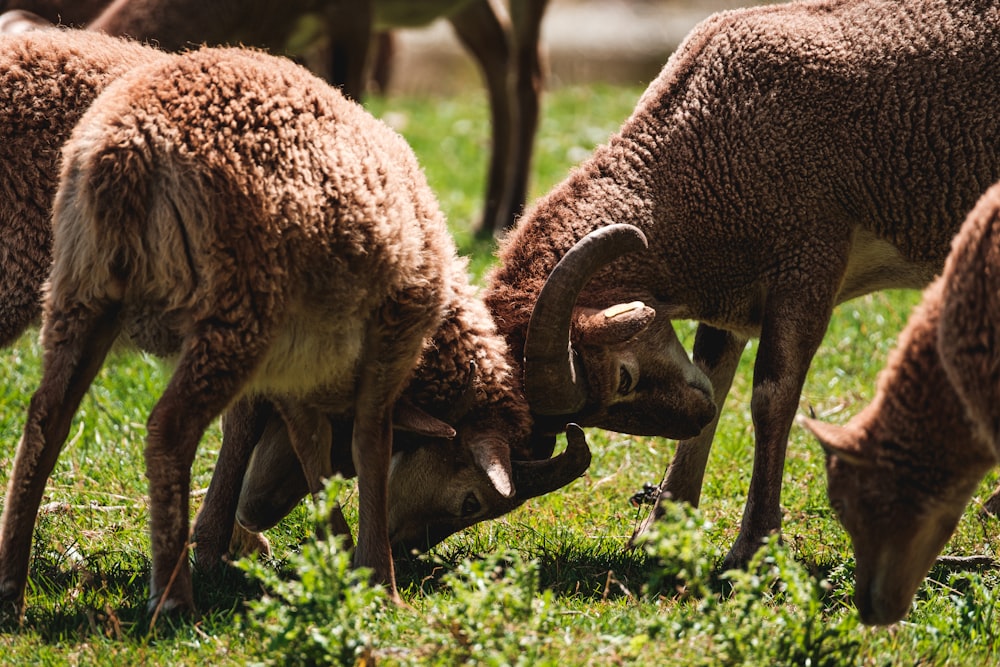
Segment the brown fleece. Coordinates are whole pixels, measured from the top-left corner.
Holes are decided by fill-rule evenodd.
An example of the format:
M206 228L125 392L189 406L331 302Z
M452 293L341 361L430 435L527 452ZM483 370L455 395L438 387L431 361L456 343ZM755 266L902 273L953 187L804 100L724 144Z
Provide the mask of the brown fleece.
M41 308L40 294L51 260L51 206L58 182L60 157L59 150L79 118L102 89L123 73L135 66L162 58L163 54L151 48L120 39L66 30L45 30L14 36L0 35L0 267L0 346L7 346L22 334L29 324L38 320Z

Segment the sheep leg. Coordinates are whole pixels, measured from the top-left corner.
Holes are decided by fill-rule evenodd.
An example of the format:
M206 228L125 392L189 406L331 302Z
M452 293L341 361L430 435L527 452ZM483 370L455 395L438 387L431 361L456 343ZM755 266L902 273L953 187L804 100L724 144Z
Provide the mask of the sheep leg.
M47 480L55 464L71 425L72 418L120 330L116 305L93 312L78 304L62 309L53 309L43 331L45 350L43 378L30 402L25 429L16 454L0 524L0 608L3 614L12 613L19 617L22 612L34 524Z
M510 5L513 40L514 74L513 112L514 124L512 144L512 155L508 162L503 203L494 228L494 233L500 233L514 224L515 216L519 215L526 201L535 134L537 129L543 80L541 45L541 23L549 0L511 0Z
M352 455L358 476L359 506L358 541L354 557L354 566L371 568L373 580L386 586L390 597L397 605L402 603L395 584L394 569L388 533L388 477L392 445L392 396L387 390L388 378L378 363L375 368L369 368L363 372L359 388L352 441Z
M381 313L378 321L393 321L393 326L381 331L370 331L357 385L351 452L358 480L359 523L357 545L354 556L354 566L371 568L374 581L384 584L391 599L398 604L403 604L396 587L388 526L388 493L389 471L392 452L392 417L394 405L419 358L422 345L422 335L429 323L425 306L426 294L420 289L399 296L387 306L391 313Z
M374 27L374 2L369 0L346 3L331 3L328 9L325 23L329 44L327 79L349 97L357 101L361 100L365 91L368 55Z
M686 502L694 506L698 506L707 463L720 415L747 342L747 338L700 323L696 333L692 359L705 373L712 385L717 410L714 418L696 437L679 442L674 457L666 470L659 497L652 511L633 534L629 544L634 546L638 538L644 534L655 521L665 514L664 502Z
M185 342L185 350L167 387L149 415L145 455L146 473L149 484L152 563L149 609L151 613L194 610L190 568L188 564L190 473L199 440L213 419L220 414L237 395L257 361L256 350L247 346L246 340L256 340L261 350L266 342L236 328L224 329L218 326L203 326Z
M496 228L502 229L513 221L502 219L504 194L509 185L506 180L509 171L513 142L512 130L517 121L515 105L511 102L511 91L507 81L510 68L510 51L507 37L498 17L487 0L478 0L469 4L448 18L459 40L474 57L482 70L486 85L490 107L492 137L491 156L488 171L484 211L479 232L485 236L492 236Z
M743 568L767 536L780 530L782 520L780 498L787 441L810 363L823 338L832 308L832 296L826 307L821 303L796 303L794 299L781 299L773 295L765 307L765 316L754 371L751 408L755 431L754 465L739 534L724 561L724 569ZM837 284L836 279L816 284Z
M332 425L326 415L319 410L309 409L298 403L282 400L277 403L288 430L292 449L299 460L310 493L314 495L322 490L326 480L333 476L334 472L332 465L331 452L333 445ZM331 506L328 523L333 535L344 536L347 549L353 546L353 537L339 502L334 501Z
M252 533L236 523L234 519L244 474L254 447L261 437L267 422L274 413L273 406L266 400L243 398L230 407L222 417L222 442L217 463L203 504L195 522L195 563L201 569L212 569L222 564L228 552L240 556L255 552L270 553L266 539L258 533Z

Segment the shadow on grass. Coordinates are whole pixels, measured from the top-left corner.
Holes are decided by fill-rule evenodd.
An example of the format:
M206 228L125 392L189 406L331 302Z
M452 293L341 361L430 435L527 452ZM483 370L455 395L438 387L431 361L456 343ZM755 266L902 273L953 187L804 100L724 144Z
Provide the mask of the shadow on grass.
M142 641L167 638L190 631L193 625L231 627L234 619L244 612L246 601L260 597L264 593L258 584L234 567L222 567L208 572L193 570L193 582L197 614L159 614L155 619L147 610L150 570L149 560L143 555L117 552L93 554L70 563L64 556L56 559L39 554L32 560L26 608L22 624L7 617L0 628L4 632L32 633L45 643L82 642L95 637L111 640Z

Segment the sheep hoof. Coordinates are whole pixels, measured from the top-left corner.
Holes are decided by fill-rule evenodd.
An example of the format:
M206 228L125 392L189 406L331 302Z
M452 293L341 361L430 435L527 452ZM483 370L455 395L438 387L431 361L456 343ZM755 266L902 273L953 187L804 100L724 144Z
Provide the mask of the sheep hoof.
M983 505L981 513L984 517L996 518L1000 518L1000 491L998 491L987 500Z
M261 533L252 532L245 530L234 530L232 538L229 547L229 553L233 560L238 559L256 554L263 558L271 558L272 552L268 539Z
M194 605L193 600L178 599L171 597L164 598L159 594L155 594L150 597L147 606L147 612L155 622L156 618L165 616L176 617L188 616L194 613Z

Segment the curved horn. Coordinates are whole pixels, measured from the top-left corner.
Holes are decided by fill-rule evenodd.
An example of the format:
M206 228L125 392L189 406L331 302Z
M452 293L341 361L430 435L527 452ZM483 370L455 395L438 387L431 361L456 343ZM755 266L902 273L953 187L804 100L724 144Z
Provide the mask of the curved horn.
M528 324L524 352L524 379L526 395L533 412L542 415L563 415L578 412L586 403L587 389L582 380L582 367L570 344L570 329L573 311L578 294L599 269L623 256L647 248L647 241L641 230L628 224L612 224L593 231L578 241L555 266L539 293Z
M567 447L563 453L553 458L541 461L512 461L512 467L515 490L515 497L519 502L549 493L565 486L583 474L589 466L591 459L591 453L582 429L576 424L571 423L566 426Z

